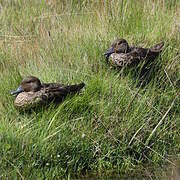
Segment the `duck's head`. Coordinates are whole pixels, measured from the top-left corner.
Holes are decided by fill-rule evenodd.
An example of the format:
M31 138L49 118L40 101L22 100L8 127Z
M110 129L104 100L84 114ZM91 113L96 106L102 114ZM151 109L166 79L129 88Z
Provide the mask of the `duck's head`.
M24 78L21 83L21 84L15 91L11 91L11 95L17 95L22 92L35 92L40 90L42 86L40 81L37 77L31 76L27 76L29 77Z
M110 48L104 53L104 55L106 58L110 58L108 57L113 53L125 53L129 51L129 47L128 42L124 39L118 39L120 38L117 39L112 43Z

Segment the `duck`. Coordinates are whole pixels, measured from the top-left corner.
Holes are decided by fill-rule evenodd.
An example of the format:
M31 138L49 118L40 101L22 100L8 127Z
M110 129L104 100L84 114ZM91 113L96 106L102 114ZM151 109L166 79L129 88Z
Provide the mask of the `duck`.
M154 61L159 55L162 51L163 45L164 47L164 42L162 41L149 48L138 47L130 46L129 45L126 39L121 38L117 38L111 45L109 49L108 48L104 55L107 61L108 62L113 66L118 67L122 67L136 63L138 63L142 60L146 60L147 62Z
M33 76L26 76L22 81L19 87L16 90L9 92L16 97L14 101L14 103L15 107L22 108L26 108L33 107L39 105L46 105L51 103L52 102L58 103L62 102L65 97L69 94L73 94L78 92L86 85L83 83L71 85L66 85L59 83L41 83L41 82L37 77Z

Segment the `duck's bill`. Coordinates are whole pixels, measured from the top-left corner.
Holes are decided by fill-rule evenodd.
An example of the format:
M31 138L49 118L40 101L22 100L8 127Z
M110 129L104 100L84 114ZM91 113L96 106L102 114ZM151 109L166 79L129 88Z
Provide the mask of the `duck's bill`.
M104 54L104 55L107 59L111 54L115 52L114 49L114 47L113 49L112 47L108 49Z
M17 95L22 92L24 91L22 87L23 86L19 86L16 90L10 92L11 95Z

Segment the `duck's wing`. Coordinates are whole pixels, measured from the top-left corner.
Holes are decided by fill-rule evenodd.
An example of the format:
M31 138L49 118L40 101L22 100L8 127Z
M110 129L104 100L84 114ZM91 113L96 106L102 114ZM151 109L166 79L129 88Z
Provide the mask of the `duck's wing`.
M61 87L64 85L60 83L42 83L42 88L57 89L55 88Z
M61 84L55 83L57 84L53 83L49 83L51 84L45 84L45 92L47 93L51 92L55 92L59 93L63 95L64 94L76 92L80 91L85 85L84 83L77 84L73 85L67 85Z
M62 99L68 95L68 94L73 93L79 92L85 85L84 83L77 84L73 85L67 85L57 84L51 83L53 84L47 84L46 83L45 88L42 89L42 98L46 99L48 101L53 101L51 100L57 101L59 101L57 102L64 100Z
M164 44L162 41L161 43L155 44L153 47L149 48L145 48L137 47L139 48L134 48L134 50L129 53L132 53L135 58L133 59L144 59L148 61L154 61L162 51Z

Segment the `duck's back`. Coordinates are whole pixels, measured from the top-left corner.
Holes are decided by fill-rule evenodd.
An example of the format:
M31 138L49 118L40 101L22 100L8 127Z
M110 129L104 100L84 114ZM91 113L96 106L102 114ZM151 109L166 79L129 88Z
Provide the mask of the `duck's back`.
M46 84L43 84L43 88L41 90L42 94L42 98L46 98L46 102L47 100L48 102L53 100L57 102L59 102L63 100L68 94L73 93L71 94L76 93L82 89L85 85L84 83L77 84L73 85L65 85L57 83L50 83Z

